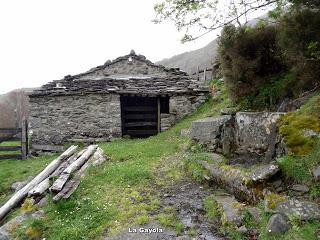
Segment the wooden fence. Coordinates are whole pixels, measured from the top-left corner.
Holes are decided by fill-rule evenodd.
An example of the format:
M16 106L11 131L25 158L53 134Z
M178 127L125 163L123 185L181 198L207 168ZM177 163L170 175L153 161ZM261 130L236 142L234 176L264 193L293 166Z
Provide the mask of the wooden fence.
M0 128L0 143L10 141L19 141L21 142L20 146L0 146L0 161L2 159L26 159L28 154L28 125L26 120L22 120L22 127L20 128ZM21 151L21 154L16 154L18 153L12 154L1 154L4 150L5 152L16 151Z

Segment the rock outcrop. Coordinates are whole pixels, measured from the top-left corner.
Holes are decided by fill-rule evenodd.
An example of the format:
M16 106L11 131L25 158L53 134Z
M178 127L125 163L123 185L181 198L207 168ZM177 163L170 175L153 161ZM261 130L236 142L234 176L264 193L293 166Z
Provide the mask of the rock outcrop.
M281 155L286 151L283 147L281 139L278 135L277 121L283 113L259 112L239 112L235 114L225 115L213 118L208 118L195 121L192 123L191 136L195 141L205 145L209 150L227 155L255 154L264 159L264 162L269 162L273 159L275 155Z

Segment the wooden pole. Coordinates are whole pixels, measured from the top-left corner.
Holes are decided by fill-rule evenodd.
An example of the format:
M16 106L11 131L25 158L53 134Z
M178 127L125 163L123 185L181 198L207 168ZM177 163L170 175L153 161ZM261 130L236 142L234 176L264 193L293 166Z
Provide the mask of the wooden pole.
M80 169L83 164L93 155L96 150L98 146L99 145L90 145L84 153L75 161L68 166L62 173L59 177L53 184L50 188L50 191L53 192L57 192L61 191L63 187L69 179L71 174L77 170Z
M14 194L0 209L0 221L6 216L8 212L22 201L27 195L29 191L49 176L61 163L75 153L77 149L77 146L72 146L68 149L62 154L59 157L54 160L41 172L32 180L24 187Z
M160 97L158 97L157 100L157 115L158 113L157 128L159 134L161 131L161 113L160 108L161 106L160 101Z
M197 66L197 79L199 82L199 66Z
M24 118L22 121L21 134L21 149L22 159L26 159L28 154L28 137L27 122Z

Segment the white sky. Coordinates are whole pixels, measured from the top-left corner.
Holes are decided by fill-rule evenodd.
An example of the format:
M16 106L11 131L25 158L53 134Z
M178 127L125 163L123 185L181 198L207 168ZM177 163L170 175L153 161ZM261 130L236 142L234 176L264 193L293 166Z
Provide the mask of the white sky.
M155 17L153 5L160 0L44 0L0 0L0 94L19 88L28 87L38 87L51 80L60 79L69 74L73 75L86 71L95 66L103 64L106 60L127 54L133 49L139 54L143 54L152 61L157 61L179 53L199 48L207 44L215 38L215 33L195 42L184 44L180 42L182 34L177 31L172 23L155 24L150 21Z

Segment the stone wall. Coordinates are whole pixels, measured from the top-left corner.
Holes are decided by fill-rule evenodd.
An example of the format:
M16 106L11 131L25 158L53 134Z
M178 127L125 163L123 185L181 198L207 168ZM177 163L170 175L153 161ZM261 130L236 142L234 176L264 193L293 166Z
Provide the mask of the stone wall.
M192 123L191 134L192 138L196 141L207 146L211 151L226 154L224 155L255 154L265 157L266 161L270 161L275 155L283 155L285 150L282 140L278 133L277 121L283 113L275 112L239 112L232 115L225 115L213 118L200 119Z
M30 102L30 115L29 120L32 133L32 143L34 148L46 148L51 149L46 145L61 145L70 141L88 141L99 140L106 141L112 138L121 136L121 121L120 98L118 94L88 94L86 95L60 96L52 97L31 97Z
M176 120L176 121L181 119L190 113L194 111L202 104L207 100L208 96L207 94L202 94L200 95L186 95L176 96L170 97L169 106L170 110L170 114L174 115Z

